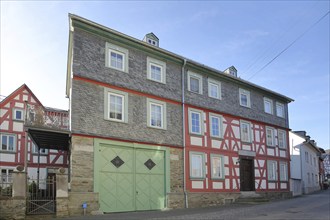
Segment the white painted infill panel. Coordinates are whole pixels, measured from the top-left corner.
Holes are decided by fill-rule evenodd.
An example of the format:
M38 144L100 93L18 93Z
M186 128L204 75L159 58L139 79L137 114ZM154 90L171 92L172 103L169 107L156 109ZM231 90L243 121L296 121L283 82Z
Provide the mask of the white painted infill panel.
M235 138L240 139L240 131L239 127L235 127L237 126L233 127L232 127L234 135L235 135Z
M275 149L273 148L267 148L267 155L274 156L275 156Z
M225 179L225 189L230 189L230 183L229 179Z
M13 125L13 130L19 132L23 132L23 122L15 122L14 120Z
M224 168L225 172L225 175L228 176L229 174L229 168L227 167Z
M211 144L212 146L210 147L220 149L221 143L221 141L212 139Z
M63 164L63 155L61 155L56 162L56 164Z
M15 154L12 153L10 154L2 152L1 153L1 161L4 162L14 162L15 160Z
M6 109L0 109L0 117L3 117L4 115L5 114L9 111Z
M281 189L287 189L287 183L281 183L280 185Z
M192 145L201 146L203 145L202 138L198 137L191 136L190 139L190 141Z
M280 157L286 157L286 151L284 150L279 150L280 152Z
M24 103L22 103L16 102L15 105L15 107L24 108Z
M268 183L268 188L271 189L275 189L276 188L276 184L274 183Z
M213 182L212 184L212 188L215 189L223 189L223 183L221 182Z
M3 121L0 126L0 129L5 130L9 130L9 122L7 121Z
M204 187L204 182L202 181L192 181L192 188L195 189L203 189Z

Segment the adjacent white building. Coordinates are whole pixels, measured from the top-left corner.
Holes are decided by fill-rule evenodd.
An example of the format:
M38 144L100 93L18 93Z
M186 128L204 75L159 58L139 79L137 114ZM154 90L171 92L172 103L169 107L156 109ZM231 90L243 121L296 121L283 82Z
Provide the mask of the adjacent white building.
M320 181L319 156L322 154L317 146L315 141L310 139L310 136L306 135L306 131L296 131L292 132L289 132L290 154L291 161L290 166L291 173L290 177L291 181L291 185L290 189L294 197L303 194L307 194L315 191L320 190Z

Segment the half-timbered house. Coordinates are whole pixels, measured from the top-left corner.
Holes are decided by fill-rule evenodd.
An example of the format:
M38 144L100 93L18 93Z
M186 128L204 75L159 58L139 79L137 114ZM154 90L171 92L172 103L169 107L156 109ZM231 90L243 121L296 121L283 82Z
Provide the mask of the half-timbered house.
M159 40L153 33L147 34L142 41L75 15L69 15L70 25L67 82L67 95L70 100L71 141L70 201L87 202L91 210L100 210L104 212L114 212L184 207L198 207L233 202L240 197L250 195L277 197L290 196L289 176L290 172L290 157L288 139L289 124L288 105L293 100L285 96L237 77L237 70L233 66L222 72L161 48ZM72 213L79 214L79 210L74 207L70 207Z
M42 104L26 84L25 83L1 101L0 106L1 110L0 121L1 130L0 168L2 177L2 181L9 181L11 174L17 166L27 167L28 177L32 179L43 179L54 175L54 170L60 167L68 167L68 155L67 151L62 150L41 148L42 146L38 147L32 140L26 131L25 126L29 124L29 122L46 124L47 126L68 129L68 111L46 107L42 105Z

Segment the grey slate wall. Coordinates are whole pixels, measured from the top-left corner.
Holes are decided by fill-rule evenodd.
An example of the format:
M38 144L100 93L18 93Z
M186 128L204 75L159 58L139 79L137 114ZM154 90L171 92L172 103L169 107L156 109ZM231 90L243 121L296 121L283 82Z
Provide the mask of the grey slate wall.
M185 86L186 90L185 95L185 103L209 109L216 111L220 114L225 113L249 119L263 122L283 127L289 127L287 113L285 118L278 117L274 114L272 115L264 112L264 95L257 91L234 84L223 80L219 77L218 79L214 77L210 78L217 80L221 82L221 100L216 99L208 97L208 80L207 75L196 71L193 71L203 76L203 94L198 94L188 91L187 79L188 75L186 71L185 76ZM250 91L251 108L240 106L239 99L239 87ZM273 101L273 109L275 112L275 107L276 99L272 99ZM286 103L281 102L285 107L286 114L288 110ZM266 97L271 98L267 94Z
M72 113L72 119L71 124L73 133L87 134L105 137L109 137L140 142L146 142L158 144L164 144L176 146L182 146L182 111L181 105L166 103L167 113L167 128L166 130L147 127L147 101L146 97L128 93L128 123L115 122L104 119L104 87L79 80L73 80L72 91L72 105L71 109Z
M76 28L74 35L73 74L113 85L130 89L178 101L181 101L182 96L181 81L181 66L146 53L130 47L126 45L122 45L117 42L112 42L80 30ZM114 44L125 48L129 50L129 69L128 73L115 70L105 66L105 52L106 42L110 42ZM155 82L147 79L147 56L149 56L160 60L166 62L166 84Z

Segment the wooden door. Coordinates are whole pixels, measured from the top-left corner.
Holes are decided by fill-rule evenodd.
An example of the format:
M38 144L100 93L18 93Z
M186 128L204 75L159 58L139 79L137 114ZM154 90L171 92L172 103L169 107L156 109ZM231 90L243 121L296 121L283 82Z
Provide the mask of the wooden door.
M253 159L240 158L240 183L241 191L254 191L255 189L255 185L254 168Z

